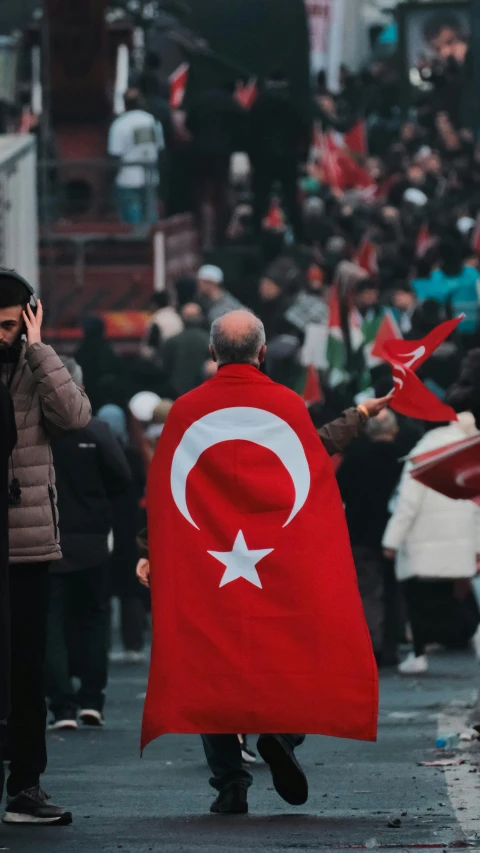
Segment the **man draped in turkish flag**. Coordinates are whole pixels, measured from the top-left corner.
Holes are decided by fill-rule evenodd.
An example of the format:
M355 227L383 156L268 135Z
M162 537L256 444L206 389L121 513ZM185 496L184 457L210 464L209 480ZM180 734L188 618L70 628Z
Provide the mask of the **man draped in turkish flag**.
M267 378L258 368L266 353L263 324L247 311L234 311L217 320L212 326L212 354L220 366L215 377L175 402L161 436L151 468L148 489L149 559L139 564L138 575L150 580L153 614L153 642L150 675L143 722L142 747L164 733L202 733L213 785L219 792L211 811L236 813L248 811L246 792L252 777L242 766L240 743L235 733L270 732L260 736L257 749L270 766L275 788L289 804L302 804L308 797L307 781L293 753L305 736L286 732L304 732L364 740L376 739L378 703L377 671L357 584L343 508L332 464L300 397ZM373 414L388 404L377 400Z

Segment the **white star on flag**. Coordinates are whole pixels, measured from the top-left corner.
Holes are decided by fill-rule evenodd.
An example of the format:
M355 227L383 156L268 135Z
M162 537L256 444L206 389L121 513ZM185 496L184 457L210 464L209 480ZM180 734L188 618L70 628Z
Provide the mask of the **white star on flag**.
M238 579L243 578L257 587L262 588L262 584L255 565L275 549L251 550L248 549L243 532L239 531L236 538L231 552L224 552L208 551L209 554L227 567L219 586L221 587Z

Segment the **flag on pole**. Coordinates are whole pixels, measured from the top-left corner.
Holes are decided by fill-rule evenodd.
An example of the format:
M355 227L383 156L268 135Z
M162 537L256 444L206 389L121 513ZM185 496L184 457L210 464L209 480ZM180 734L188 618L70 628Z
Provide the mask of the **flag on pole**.
M416 341L406 341L402 339L394 339L386 340L379 348L383 358L391 365L395 389L391 404L391 408L403 415L424 420L437 422L457 420L457 416L453 409L440 401L438 397L424 385L414 373L432 354L439 345L458 327L464 315L441 324L422 340Z
M323 395L319 379L319 374L317 368L311 364L306 369L305 383L302 395L307 407L323 401Z
M402 339L402 335L399 327L391 310L386 310L378 330L371 352L372 356L384 361L382 354L384 345L388 341L398 339Z
M416 245L416 254L417 258L422 258L435 242L435 239L430 233L429 227L427 223L424 223L420 228L417 236Z
M250 110L257 98L258 94L257 84L255 79L251 79L246 85L241 81L237 81L235 92L235 100L246 110Z
M472 232L472 248L475 253L480 254L480 221L477 222Z
M479 434L412 459L414 466L411 472L411 476L426 486L435 490L452 499L473 500L480 504L480 436Z
M363 120L358 120L350 130L344 134L344 142L348 149L352 152L362 156L368 156L367 137L365 123Z
M173 109L178 109L182 106L187 86L190 67L188 63L182 63L170 76L169 80L170 86L170 107Z
M378 272L377 248L366 234L361 242L354 260L354 262L372 276L376 275Z

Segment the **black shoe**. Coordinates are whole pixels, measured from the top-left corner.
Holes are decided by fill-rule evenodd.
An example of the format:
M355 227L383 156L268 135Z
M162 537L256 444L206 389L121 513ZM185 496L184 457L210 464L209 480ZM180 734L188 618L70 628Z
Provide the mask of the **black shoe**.
M64 825L72 824L72 813L49 802L49 797L39 785L22 791L16 797L7 797L7 804L3 822L9 824Z
M228 786L220 792L218 796L211 806L210 812L220 814L243 814L248 812L247 789L243 786L235 783Z
M282 799L292 805L302 805L308 800L308 784L307 779L291 748L281 735L264 735L259 738L257 746L259 752L264 761L269 765L275 789Z

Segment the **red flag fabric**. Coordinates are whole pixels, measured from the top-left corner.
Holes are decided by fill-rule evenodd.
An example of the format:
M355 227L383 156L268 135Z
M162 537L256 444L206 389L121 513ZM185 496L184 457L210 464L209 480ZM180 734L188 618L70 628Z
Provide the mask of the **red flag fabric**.
M472 248L475 253L480 254L480 222L477 223L472 233Z
M463 313L461 316L443 323L438 326L422 340L413 341L400 339L394 340L393 339L385 341L381 349L383 354L379 356L391 363L400 364L412 369L416 371L432 354L455 330L464 318Z
M416 464L411 472L411 476L423 484L453 499L472 500L480 504L480 435L478 435L439 449L429 454L425 454L412 460Z
M236 83L235 98L242 107L247 110L251 109L258 95L258 90L256 80L252 79L245 86L242 81Z
M371 353L371 355L379 358L383 358L384 346L388 340L402 339L402 335L399 327L391 311L387 311L384 316L381 323L376 336Z
M435 241L435 239L430 233L428 224L424 223L420 228L417 236L416 247L416 254L417 258L422 258Z
M394 363L392 368L395 391L390 405L393 410L408 417L435 422L454 421L458 419L454 410L445 404L431 391L424 385L411 369Z
M307 406L322 402L323 398L322 390L320 384L318 370L314 365L309 365L307 369L305 384L302 397Z
M190 67L188 63L182 63L171 75L169 79L170 85L170 107L173 109L178 109L182 106L187 86Z
M153 647L142 734L142 747L163 733L302 732L374 741L377 729L378 697L377 672L359 593L343 509L331 462L313 426L304 403L296 393L276 384L251 365L231 365L220 368L215 377L175 402L164 427L150 471L148 490L149 542L153 620Z
M359 120L349 131L344 134L344 141L346 146L352 151L363 156L368 156L367 137L365 125L365 121Z
M354 262L363 269L370 275L374 275L378 273L377 248L368 237L363 237L356 256Z

